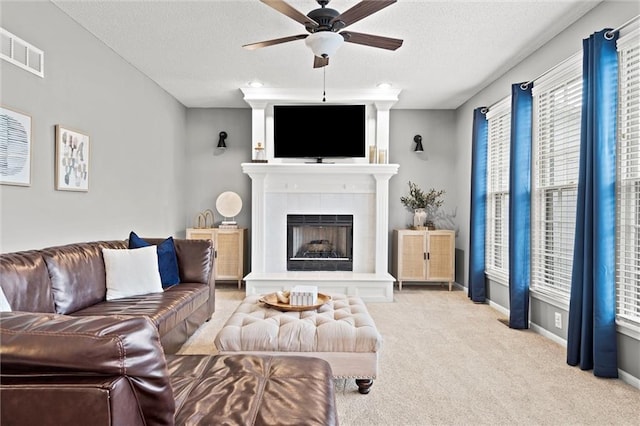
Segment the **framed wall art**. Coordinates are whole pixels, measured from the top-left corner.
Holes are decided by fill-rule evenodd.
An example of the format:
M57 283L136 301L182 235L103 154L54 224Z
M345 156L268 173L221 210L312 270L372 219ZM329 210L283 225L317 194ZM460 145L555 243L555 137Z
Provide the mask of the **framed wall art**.
M30 116L5 107L0 107L0 184L30 186L31 180L32 121Z
M56 190L76 191L88 191L89 185L90 159L90 140L89 136L78 131L70 129L61 125L56 125L55 137L56 141L55 170L55 186Z

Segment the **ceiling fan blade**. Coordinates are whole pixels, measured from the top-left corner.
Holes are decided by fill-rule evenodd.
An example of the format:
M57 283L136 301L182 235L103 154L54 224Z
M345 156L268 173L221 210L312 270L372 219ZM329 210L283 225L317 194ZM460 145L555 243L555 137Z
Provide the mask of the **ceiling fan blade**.
M379 48L390 50L396 50L403 44L403 40L399 39L380 36L348 31L343 31L339 33L344 37L345 42L348 42Z
M329 58L324 58L316 56L314 56L314 62L313 67L316 68L320 68L328 65L329 63Z
M306 26L314 27L318 27L318 23L293 7L284 1L280 0L260 0L260 1L292 19Z
M281 38L268 40L249 44L243 45L242 47L249 50L254 50L260 48L274 45L292 41L303 39L309 36L306 34L300 34L298 35L290 36Z
M356 22L396 2L398 0L363 0L359 3L358 3L335 18L331 22L332 24L337 21L341 21L344 23L343 28Z

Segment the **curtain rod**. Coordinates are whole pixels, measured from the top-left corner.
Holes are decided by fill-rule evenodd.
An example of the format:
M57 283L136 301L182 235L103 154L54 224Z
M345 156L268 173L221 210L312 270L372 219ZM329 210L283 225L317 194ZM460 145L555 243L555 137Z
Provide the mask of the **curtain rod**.
M548 74L564 64L569 61L572 60L575 54L580 52L576 52L561 62L557 64L548 70L544 72L535 78L525 83L522 83L521 86L524 90L530 84ZM640 19L640 15L637 15L622 24L616 28L605 33L605 37L612 38L614 33L623 29L627 27L639 19ZM488 107L484 107L482 112L486 114L489 110L502 100L502 99Z
M575 55L581 52L579 51L571 55L564 60L554 66L541 74L535 78L525 83L522 83L521 86L525 90L527 86L543 77L572 60L573 60Z
M527 82L522 84L524 90L529 84L534 82L544 76L556 69L572 59L575 53L567 58L563 61L553 67L537 77ZM637 15L624 23L618 27L605 33L605 38L611 39L614 33L632 24L632 23L640 18L640 15Z
M579 53L578 51L567 58L541 74L535 78L527 82L521 83L521 87L523 90L527 88L529 84L539 79L555 70L574 58L575 54ZM486 113L505 98L499 100L490 106L489 107L485 107L486 111L482 113Z
M640 19L640 15L638 15L630 19L618 27L612 30L605 33L605 36L609 38L609 39L613 37L614 33L619 31L625 28L630 25L635 21L639 20Z

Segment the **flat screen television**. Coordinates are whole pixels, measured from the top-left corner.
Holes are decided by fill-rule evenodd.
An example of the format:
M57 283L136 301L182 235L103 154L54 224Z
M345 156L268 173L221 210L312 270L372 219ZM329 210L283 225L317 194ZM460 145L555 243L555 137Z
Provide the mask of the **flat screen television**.
M274 158L314 158L318 163L327 158L365 158L366 140L366 126L365 105L274 105Z

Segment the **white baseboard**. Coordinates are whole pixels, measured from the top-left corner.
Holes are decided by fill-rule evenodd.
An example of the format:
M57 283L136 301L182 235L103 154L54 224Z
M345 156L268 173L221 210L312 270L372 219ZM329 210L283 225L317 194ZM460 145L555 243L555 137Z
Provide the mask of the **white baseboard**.
M530 328L537 333L553 341L566 348L567 344L566 340L533 323L530 322L529 325Z
M489 306L508 317L510 312L508 309L488 299L489 303Z
M640 390L640 379L620 369L618 369L618 374L620 379L631 386Z
M530 322L529 326L531 330L557 343L566 349L568 341L556 335L537 325ZM618 368L619 379L635 388L640 389L640 379ZM489 305L496 310L508 317L510 311L502 306L495 303L489 300Z

